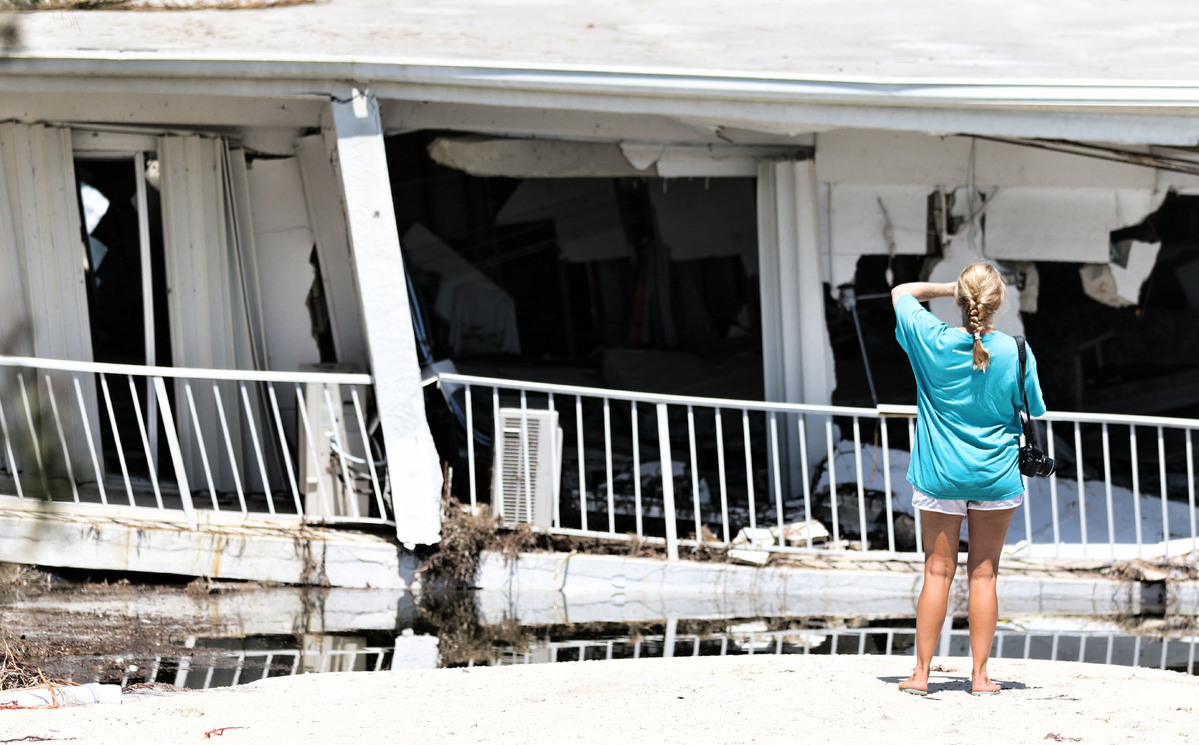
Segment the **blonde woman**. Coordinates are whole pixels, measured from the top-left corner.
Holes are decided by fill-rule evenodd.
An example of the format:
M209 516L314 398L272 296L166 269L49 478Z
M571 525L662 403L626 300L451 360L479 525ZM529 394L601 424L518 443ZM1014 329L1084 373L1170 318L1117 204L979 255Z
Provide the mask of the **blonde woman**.
M967 570L969 585L968 616L973 663L971 694L994 694L1001 688L989 679L987 664L998 617L996 579L1002 548L1009 525L1025 494L1017 462L1018 440L1022 428L1016 411L1020 404L1018 351L1014 338L993 329L992 320L1005 299L1005 285L995 267L979 262L964 269L955 283L903 283L892 290L897 339L909 357L917 384L917 418L907 479L913 486L913 506L920 510L925 558L924 582L917 606L916 666L911 676L898 685L902 691L926 696L932 658L945 617L951 584L956 570L961 522L966 518L968 534ZM1045 412L1034 356L1027 350L1025 384L1030 414L1037 417ZM951 328L920 304L941 297L954 297L962 315L962 326Z

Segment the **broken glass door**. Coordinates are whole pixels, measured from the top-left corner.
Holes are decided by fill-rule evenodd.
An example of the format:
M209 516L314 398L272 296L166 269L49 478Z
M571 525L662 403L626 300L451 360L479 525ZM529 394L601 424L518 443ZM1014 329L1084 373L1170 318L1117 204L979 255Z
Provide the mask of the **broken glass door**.
M169 328L166 317L164 265L155 153L136 152L87 154L76 152L75 169L83 225L90 329L95 361L149 366L170 364ZM101 417L103 460L107 473L117 473L119 456L117 443L134 443L140 440L134 408L140 409L148 432L149 453L138 447L125 447L126 466L131 477L146 479L158 465L159 435L157 405L149 379L135 379L134 391L124 380L108 380L114 417ZM114 434L112 420L119 430Z

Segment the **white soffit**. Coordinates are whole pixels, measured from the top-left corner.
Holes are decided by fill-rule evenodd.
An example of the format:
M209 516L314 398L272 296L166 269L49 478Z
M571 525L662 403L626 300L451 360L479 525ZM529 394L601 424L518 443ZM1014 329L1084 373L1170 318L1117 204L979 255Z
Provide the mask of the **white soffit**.
M1154 189L1156 180L1154 168L1077 154L1058 152L1021 144L1000 142L984 139L974 139L975 155L975 183L998 187L1021 186L1109 187L1119 189ZM972 138L958 138L970 142Z
M883 185L890 184L920 184L928 186L963 186L970 182L986 187L1033 186L1096 187L1151 189L1157 186L1153 168L1082 155L1058 152L1032 146L957 135L941 136L878 130L842 130L818 135L815 155L818 177L822 182Z
M871 184L876 185L897 184L952 185L967 182L970 157L970 142L968 138L871 129L846 129L816 135L815 157L817 178L822 182Z
M1109 233L1113 230L1138 224L1158 207L1164 196L1151 190L1079 188L1012 187L999 189L991 198L986 214L986 254L993 258L1017 260L1038 260L1105 263L1109 260Z

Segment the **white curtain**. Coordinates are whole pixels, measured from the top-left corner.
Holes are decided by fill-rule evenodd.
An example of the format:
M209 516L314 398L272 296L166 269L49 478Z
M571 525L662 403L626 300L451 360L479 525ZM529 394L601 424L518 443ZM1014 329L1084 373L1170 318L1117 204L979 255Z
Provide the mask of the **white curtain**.
M9 354L89 362L93 360L88 313L84 247L78 203L70 130L41 124L0 123L0 349ZM48 387L44 373L35 382L28 371L25 375L35 422L43 415L35 434L55 495L69 466L76 483L97 480L83 427L89 426L97 444L99 432L94 379L89 375L79 375L82 406L69 374L53 373ZM30 437L24 404L14 376L9 376L0 395L13 440ZM60 441L51 406L51 393L64 432Z
M258 313L251 310L251 301L256 299L256 277L252 253L252 229L246 212L245 158L240 150L230 151L222 138L191 135L162 137L159 141L165 263L173 366L225 370L255 370L263 358L261 332L256 328ZM204 446L217 491L231 492L237 484L217 401L210 382L191 381L197 416L193 418L182 382L176 387L175 413L191 489L207 491L199 449ZM217 385L234 456L239 461L240 484L245 491L261 490L261 479L252 448L239 385L231 382ZM260 433L269 428L253 386L249 386L251 409ZM274 489L283 485L276 479Z

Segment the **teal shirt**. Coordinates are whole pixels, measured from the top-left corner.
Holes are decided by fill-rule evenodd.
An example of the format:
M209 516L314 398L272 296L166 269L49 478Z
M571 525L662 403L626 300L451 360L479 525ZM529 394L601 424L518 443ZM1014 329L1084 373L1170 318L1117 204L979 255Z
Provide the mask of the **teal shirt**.
M1025 491L1017 463L1018 439L1022 429L1017 412L1020 406L1018 350L1013 337L994 331L981 338L991 357L987 372L972 369L973 335L947 325L922 306L913 296L904 294L895 305L897 339L909 358L917 384L917 419L907 480L920 492L937 499L995 501L1014 497ZM1030 415L1041 416L1046 410L1039 384L1035 357L1027 346L1025 384Z

